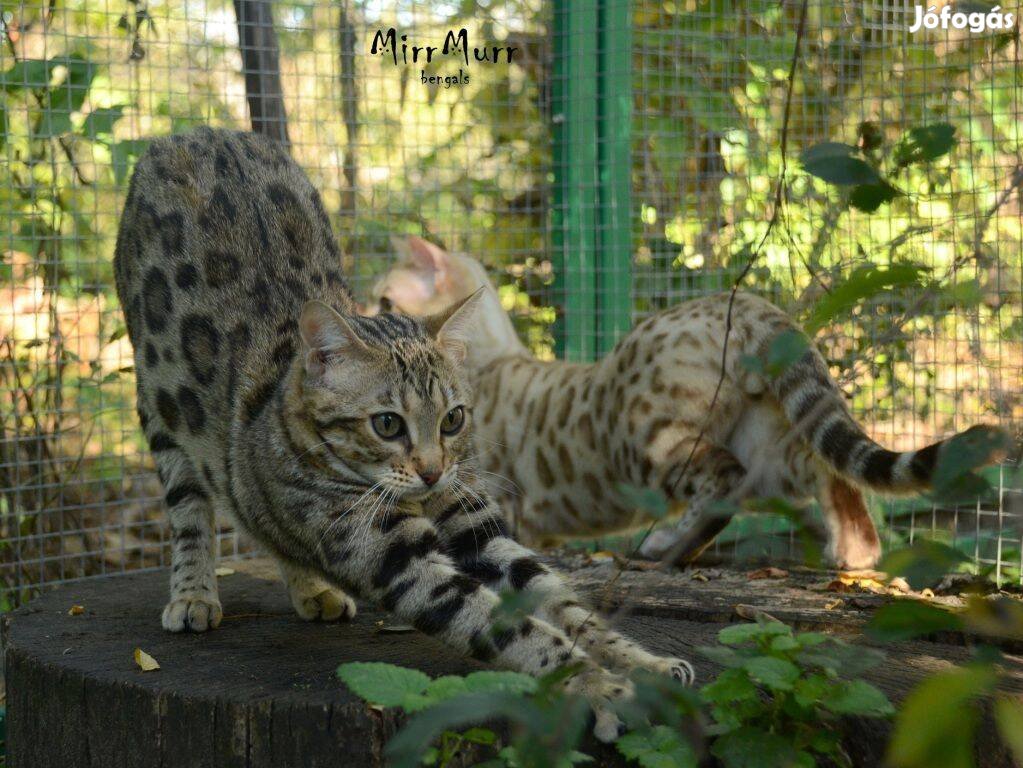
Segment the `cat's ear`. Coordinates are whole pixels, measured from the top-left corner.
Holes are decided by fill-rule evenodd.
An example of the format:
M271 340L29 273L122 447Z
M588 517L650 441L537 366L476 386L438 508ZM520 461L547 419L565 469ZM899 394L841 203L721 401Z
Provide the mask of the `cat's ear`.
M305 364L307 372L313 375L321 374L327 362L333 356L369 356L372 350L362 341L345 318L325 303L318 301L309 301L303 307L299 322L300 333L306 348Z
M404 247L400 248L405 257L421 271L434 273L441 278L447 271L449 264L449 256L442 248L418 236L410 236L404 239Z
M481 287L470 295L443 311L424 319L425 327L441 348L459 364L465 359L475 319L485 287Z

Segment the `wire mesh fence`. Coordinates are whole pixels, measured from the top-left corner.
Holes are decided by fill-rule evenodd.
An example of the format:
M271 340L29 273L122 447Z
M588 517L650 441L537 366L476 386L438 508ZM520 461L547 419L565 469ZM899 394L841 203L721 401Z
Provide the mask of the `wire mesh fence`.
M260 129L284 141L322 193L344 251L353 288L362 296L391 259L390 235L412 232L482 259L491 268L522 335L538 355L588 358L605 351L638 318L688 298L728 288L750 258L756 261L744 285L801 314L866 262L919 266L916 282L852 310L817 335L861 418L878 440L903 449L981 420L1019 425L1022 366L1020 78L1017 28L976 33L950 28L908 33L914 7L896 2L740 1L500 0L426 5L405 0L344 0L338 3L71 0L62 4L4 4L1 48L0 287L0 574L8 603L48 584L169 562L160 493L134 414L132 360L110 273L117 217L133 163L151 137L207 124ZM1020 506L1011 468L997 469L995 501L968 509L903 502L884 506L889 542L942 534L1001 578L1021 579ZM849 205L850 188L805 174L799 155L825 142L847 143L880 174L859 211ZM761 536L768 523L757 520L726 531L724 551L788 553L793 535ZM912 156L934 131L955 130L949 151L925 161ZM224 556L246 551L225 520L218 540ZM448 33L466 45L444 54Z

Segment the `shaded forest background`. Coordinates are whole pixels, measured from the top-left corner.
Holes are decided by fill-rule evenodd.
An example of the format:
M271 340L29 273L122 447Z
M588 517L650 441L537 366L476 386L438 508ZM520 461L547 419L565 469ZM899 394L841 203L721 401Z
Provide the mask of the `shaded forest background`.
M164 564L167 551L158 488L136 424L131 353L114 292L111 265L118 214L132 166L151 138L205 124L275 130L323 193L356 290L363 293L391 259L390 235L412 232L481 258L492 270L520 330L537 355L552 356L555 319L566 298L556 283L551 217L554 176L552 7L538 0L481 0L424 5L401 0L349 0L308 4L205 0L5 2L0 55L0 572L9 603L52 581ZM759 0L633 0L633 85L631 255L634 319L691 297L728 288L750 259L755 259L744 285L768 296L809 324L868 430L891 447L906 448L982 420L1019 430L1023 368L1023 235L1019 29L982 35L953 30L908 36L913 7L891 2L808 3L806 28L794 73L786 155L782 156L782 117L802 3ZM967 510L932 506L925 501L878 505L890 543L924 535L942 537L1003 578L1020 579L1019 493L1005 468L993 471L999 497ZM435 44L450 29L466 28L474 44L514 45L520 51L511 65L473 66L469 85L447 88L421 84L420 69L368 54L371 35L389 25ZM724 537L747 555L791 547L785 522L762 520ZM254 81L268 81L282 98L253 102ZM441 56L425 68L426 75L457 73ZM226 527L220 541L224 555L241 547ZM784 204L775 212L779 179Z

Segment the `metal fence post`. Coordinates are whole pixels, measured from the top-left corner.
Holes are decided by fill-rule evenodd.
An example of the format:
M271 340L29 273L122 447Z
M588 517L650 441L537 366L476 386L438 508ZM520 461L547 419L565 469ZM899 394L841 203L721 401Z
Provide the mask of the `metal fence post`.
M602 0L599 22L599 86L598 117L599 205L597 278L598 312L597 355L606 354L630 328L632 304L631 287L632 237L631 168L632 69L631 0Z
M554 188L553 227L555 267L555 299L559 307L555 336L558 356L571 360L587 360L593 358L597 302L595 276L597 188L597 35L598 23L597 0L554 0L554 72L552 117L554 125Z
M630 0L554 0L554 81L553 85L554 167L555 176L553 216L555 299L559 309L555 332L557 354L567 360L589 360L609 350L631 322L631 158L630 135L631 113L631 67Z

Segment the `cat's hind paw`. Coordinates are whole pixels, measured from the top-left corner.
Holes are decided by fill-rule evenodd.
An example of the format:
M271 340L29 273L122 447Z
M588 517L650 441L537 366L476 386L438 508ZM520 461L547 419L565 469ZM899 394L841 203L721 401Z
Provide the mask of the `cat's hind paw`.
M219 600L214 596L198 596L184 597L173 599L165 606L162 616L162 626L167 631L177 633L186 631L203 632L218 626L222 620L223 612Z
M356 605L354 600L342 591L334 588L327 588L314 595L308 595L304 596L292 595L293 606L300 617L307 621L322 621L329 622L342 620L347 621L352 619L356 614Z
M589 703L593 713L593 733L598 740L605 743L614 742L625 733L626 727L617 713L615 703L629 700L635 695L635 689L631 681L600 668L594 668L581 672L566 681L566 691L583 696Z

